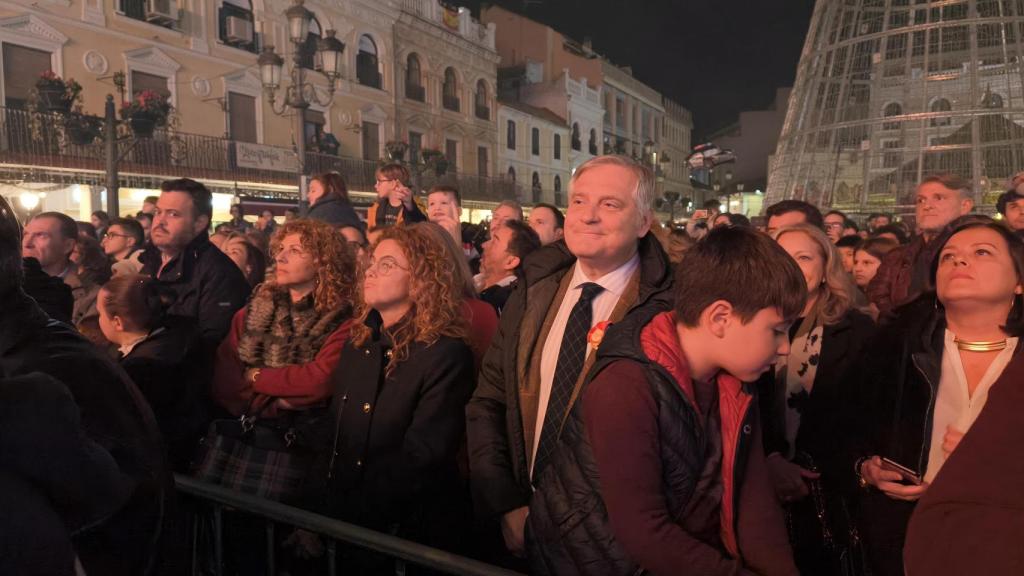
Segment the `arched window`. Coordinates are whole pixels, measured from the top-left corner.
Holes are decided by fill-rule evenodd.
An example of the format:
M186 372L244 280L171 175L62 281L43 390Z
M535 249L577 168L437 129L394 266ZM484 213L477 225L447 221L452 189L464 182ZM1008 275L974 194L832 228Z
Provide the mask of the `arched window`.
M359 47L356 59L357 77L358 82L362 85L380 89L382 85L382 76L379 69L379 59L377 45L369 34L362 34L359 39Z
M982 102L982 106L985 108L994 109L998 109L1003 108L1004 104L1003 98L1000 94L992 92L987 92Z
M554 201L556 206L560 206L564 205L564 199L563 201L561 190L562 190L561 183L561 179L559 175L555 175L553 181L554 197Z
M590 131L589 140L589 153L592 155L598 155L597 136L596 129L592 128Z
M952 108L950 101L944 98L939 98L932 102L930 106L930 112L950 112ZM950 116L947 115L936 117L930 119L930 125L934 127L941 126L946 126L950 124L951 120Z
M883 117L887 118L899 116L902 114L902 106L898 103L894 102L886 105L883 111ZM883 122L882 126L883 130L898 130L901 126L901 122L898 120L893 121Z
M256 52L257 46L254 24L253 10L250 0L224 0L218 12L219 28L219 37L224 44L252 52Z
M581 139L580 128L578 122L574 122L572 126L571 141L572 150L581 151Z
M532 179L532 200L534 204L538 203L542 201L542 187L539 174L538 172L533 172Z
M317 64L316 59L318 44L321 37L322 31L321 27L317 19L314 16L310 21L308 34L306 40L301 49L301 67L308 69L315 69Z
M510 166L508 170L508 176L510 180L514 183L516 180L516 173L514 167Z
M507 120L507 148L511 150L516 150L516 123L512 120Z
M555 175L554 177L553 186L554 190L556 193L561 192L562 188L561 187L561 179L559 175Z
M425 102L425 90L422 81L422 75L420 59L417 54L413 53L407 57L406 77L406 98L422 102Z
M455 70L451 67L447 67L444 73L443 96L443 108L456 112L460 111L460 103L458 95L458 82Z
M490 114L487 90L487 86L484 80L480 79L476 84L475 101L475 113L476 117L485 120L490 120Z

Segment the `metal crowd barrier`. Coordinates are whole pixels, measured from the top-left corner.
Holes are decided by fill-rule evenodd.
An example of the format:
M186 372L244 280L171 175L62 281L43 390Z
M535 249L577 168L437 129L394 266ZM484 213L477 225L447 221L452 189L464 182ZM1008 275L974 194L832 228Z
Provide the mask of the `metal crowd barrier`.
M525 576L520 573L498 567L318 514L197 480L188 476L176 474L175 481L179 492L201 500L213 507L215 552L215 568L220 576L224 566L222 513L224 509L234 509L266 519L268 573L274 574L274 524L279 523L306 530L326 538L328 575L338 575L336 544L340 542L369 550L413 564L459 576ZM193 553L192 576L198 573Z

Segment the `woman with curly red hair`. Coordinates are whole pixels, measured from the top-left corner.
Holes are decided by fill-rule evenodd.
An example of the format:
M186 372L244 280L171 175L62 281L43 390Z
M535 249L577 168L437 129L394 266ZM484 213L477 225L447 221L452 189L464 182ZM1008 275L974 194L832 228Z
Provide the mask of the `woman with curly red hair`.
M271 239L271 254L275 264L273 276L256 288L248 305L234 316L230 333L217 350L212 390L214 399L224 410L237 417L254 404L266 402L270 404L262 415L272 418L279 409L304 409L326 404L331 392L329 379L349 334L354 307L356 266L354 253L330 225L315 220L298 220L283 224Z
M344 347L334 380L335 394L332 406L336 419L327 498L329 513L349 521L442 548L458 542L458 532L468 521L468 503L457 465L457 455L465 433L464 409L475 385L474 359L469 343L469 328L463 313L463 290L443 245L420 225L386 228L372 249L363 269L360 299L350 342ZM362 556L351 559L370 573L382 573L388 560Z

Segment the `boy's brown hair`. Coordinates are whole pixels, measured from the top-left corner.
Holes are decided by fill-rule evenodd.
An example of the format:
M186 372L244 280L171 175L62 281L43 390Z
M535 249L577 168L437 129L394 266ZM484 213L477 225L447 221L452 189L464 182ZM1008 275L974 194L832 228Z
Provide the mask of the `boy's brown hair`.
M391 180L399 180L404 186L410 182L410 175L409 171L404 165L397 163L386 163L377 169L376 174Z
M454 199L457 206L461 207L462 198L458 189L451 185L445 184L436 184L428 191L427 196L436 193L445 193L449 195Z
M760 310L774 307L784 319L794 319L803 311L807 295L806 280L793 258L768 236L746 227L717 227L688 251L678 268L674 284L677 321L689 327L697 327L701 313L715 301L722 300L729 302L742 322L749 322Z

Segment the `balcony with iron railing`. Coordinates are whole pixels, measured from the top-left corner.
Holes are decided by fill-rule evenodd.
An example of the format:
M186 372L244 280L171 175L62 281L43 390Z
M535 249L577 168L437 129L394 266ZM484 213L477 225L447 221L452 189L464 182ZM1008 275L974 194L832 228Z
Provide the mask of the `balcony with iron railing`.
M420 102L425 102L425 87L421 85L411 84L406 84L405 94L407 99L414 100Z
M186 133L164 128L155 131L153 138L124 138L119 144L122 156L117 169L121 175L147 187L157 187L161 180L186 176L202 180L252 184L255 189L261 185L294 186L299 172L292 147L244 143L225 138ZM18 109L0 107L0 176L17 174L19 178L29 175L33 178L53 178L56 172L62 173L61 181L72 179L81 184L91 183L103 185L106 167L106 150L101 118L86 117L93 128L87 140L77 128L82 119L58 114L41 114ZM485 177L449 171L442 175L422 166L413 166L420 190L441 182L457 186L466 199L497 202L516 197L515 183L511 179ZM337 171L343 175L350 189L372 191L376 182L377 161L310 151L305 154L304 173L309 174Z
M451 111L456 112L460 112L460 101L459 97L450 95L444 95L442 103L444 108Z
M401 9L405 13L417 16L450 33L455 33L461 36L466 40L490 50L495 51L496 27L493 23L485 25L471 17L470 11L465 8L458 8L442 3L437 0L402 0Z

